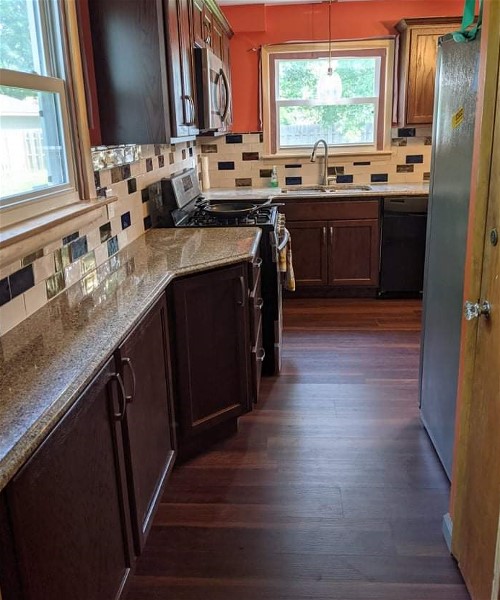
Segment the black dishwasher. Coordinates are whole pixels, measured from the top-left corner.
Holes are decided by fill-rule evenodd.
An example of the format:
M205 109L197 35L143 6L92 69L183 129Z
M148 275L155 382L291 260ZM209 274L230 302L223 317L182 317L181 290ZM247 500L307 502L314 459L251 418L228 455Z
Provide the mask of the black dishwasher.
M390 197L384 199L382 229L381 258L381 265L379 297L409 297L421 295L423 288L428 197L416 196Z

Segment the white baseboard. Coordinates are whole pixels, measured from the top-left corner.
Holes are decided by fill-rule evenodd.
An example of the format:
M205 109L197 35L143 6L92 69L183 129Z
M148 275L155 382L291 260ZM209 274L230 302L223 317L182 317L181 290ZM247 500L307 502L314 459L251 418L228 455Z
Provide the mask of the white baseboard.
M452 537L453 523L450 514L446 513L443 517L442 528L442 532L446 543L451 554L451 543Z

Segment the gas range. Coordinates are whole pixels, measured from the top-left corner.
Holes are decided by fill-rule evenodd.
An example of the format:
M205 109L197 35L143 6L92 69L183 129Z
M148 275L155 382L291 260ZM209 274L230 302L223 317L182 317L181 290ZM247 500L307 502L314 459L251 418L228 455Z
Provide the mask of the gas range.
M282 301L281 278L279 268L279 252L287 244L286 231L284 225L284 215L280 213L277 206L262 203L262 195L253 203L246 193L245 199L238 199L238 194L231 198L224 194L223 198L218 199L211 195L209 204L201 194L197 174L194 169L190 169L148 187L143 198L148 201L150 214L153 227L260 227L263 231L260 243L262 298L262 330L265 355L263 362L263 374L274 375L279 373L281 362L282 328ZM217 210L227 214L213 214L214 205L218 205ZM248 211L244 209L247 204Z
M236 217L218 216L213 215L206 212L200 207L195 207L193 211L185 214L175 225L179 227L212 227L257 226L266 229L275 229L278 221L278 207L260 207L254 212L250 214Z

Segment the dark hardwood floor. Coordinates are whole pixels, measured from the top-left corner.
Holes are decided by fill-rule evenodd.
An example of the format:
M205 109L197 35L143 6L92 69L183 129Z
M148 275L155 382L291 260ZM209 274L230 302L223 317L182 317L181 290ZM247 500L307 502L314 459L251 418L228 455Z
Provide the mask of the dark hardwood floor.
M469 600L456 564L449 555L441 534L441 516L447 511L449 486L419 419L417 394L421 310L419 301L337 300L288 300L285 309L284 361L281 377L263 380L261 401L252 413L240 419L239 434L174 470L126 600Z

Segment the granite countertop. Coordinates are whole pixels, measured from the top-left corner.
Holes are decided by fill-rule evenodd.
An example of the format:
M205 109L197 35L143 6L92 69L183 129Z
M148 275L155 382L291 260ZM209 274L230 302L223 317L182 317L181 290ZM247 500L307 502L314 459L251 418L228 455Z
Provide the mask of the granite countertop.
M26 320L0 338L0 491L40 444L50 431L72 405L89 382L152 304L157 301L170 281L176 277L220 266L251 260L257 252L262 230L255 228L206 228L202 229L158 229L150 230L77 284L69 288Z
M334 200L338 198L355 197L372 197L410 195L427 195L429 192L429 185L426 181L425 183L378 184L378 183L369 184L370 190L348 189L344 189L333 192L321 192L315 193L307 190L308 186L304 186L304 197L309 199L312 198L326 198ZM244 200L261 200L273 197L274 201L286 200L286 198L294 198L301 197L300 192L300 186L293 186L294 193L282 193L282 188L214 188L204 192L203 195L210 200L218 199L227 200L231 199Z

